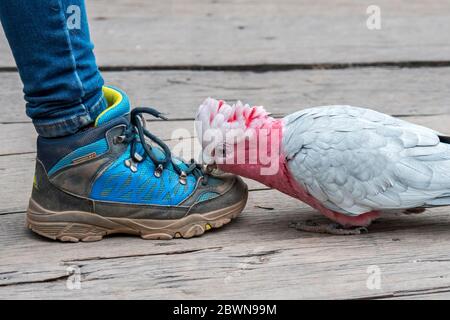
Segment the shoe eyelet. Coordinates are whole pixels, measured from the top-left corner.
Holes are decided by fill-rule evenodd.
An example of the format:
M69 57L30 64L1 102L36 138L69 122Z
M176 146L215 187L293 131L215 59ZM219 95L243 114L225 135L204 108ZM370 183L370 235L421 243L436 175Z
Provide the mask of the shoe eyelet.
M113 142L114 144L118 144L123 143L124 139L125 141L125 136L123 135L119 135L121 136L116 136L113 138Z
M179 178L179 183L183 184L181 185L186 185L187 181L187 174L183 171L181 171Z
M155 170L154 172L154 176L158 178L160 178L162 174L163 169L164 169L162 165L163 164L159 164Z
M135 152L133 156L134 160L138 161L136 162L140 162L144 159L143 158L139 153Z
M138 169L137 168L136 163L133 162L132 159L126 159L124 162L125 166L129 168L130 168L130 169L133 173L137 172Z

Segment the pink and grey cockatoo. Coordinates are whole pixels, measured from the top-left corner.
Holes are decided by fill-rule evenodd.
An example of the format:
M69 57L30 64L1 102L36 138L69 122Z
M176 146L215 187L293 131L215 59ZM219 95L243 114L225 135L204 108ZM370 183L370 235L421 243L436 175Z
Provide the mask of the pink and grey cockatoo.
M251 107L240 102L232 105L208 97L199 108L196 118L196 123L205 163L216 163L219 169L253 179L302 201L316 209L334 222L330 224L299 223L295 225L300 230L346 234L356 234L368 231L366 227L383 213L395 212L418 213L430 207L450 205L450 138L428 128L410 123L369 109L338 105L318 107L298 111L281 119L274 119L261 106ZM277 170L269 170L270 165Z

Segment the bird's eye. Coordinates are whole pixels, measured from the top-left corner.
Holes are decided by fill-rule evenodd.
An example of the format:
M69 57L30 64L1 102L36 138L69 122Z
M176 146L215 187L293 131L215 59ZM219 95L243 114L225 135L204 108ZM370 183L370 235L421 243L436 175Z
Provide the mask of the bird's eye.
M224 144L216 147L212 152L212 157L215 157L217 155L222 157L225 158L227 154L226 150L227 148L225 144Z
M226 158L226 145L223 145L222 148L222 157L225 158Z

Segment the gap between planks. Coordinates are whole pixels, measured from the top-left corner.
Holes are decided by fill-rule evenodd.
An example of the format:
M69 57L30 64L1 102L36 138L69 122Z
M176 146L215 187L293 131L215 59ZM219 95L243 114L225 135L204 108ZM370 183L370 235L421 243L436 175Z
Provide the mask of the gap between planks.
M359 63L322 63L296 64L292 63L280 64L261 64L229 65L110 65L100 66L99 70L103 72L119 72L142 71L202 71L245 72L253 72L257 73L272 72L279 72L301 70L328 70L347 69L370 68L433 68L450 67L450 60L442 60L438 61L434 60L424 61L379 61ZM5 72L18 72L17 67L0 67L0 73Z

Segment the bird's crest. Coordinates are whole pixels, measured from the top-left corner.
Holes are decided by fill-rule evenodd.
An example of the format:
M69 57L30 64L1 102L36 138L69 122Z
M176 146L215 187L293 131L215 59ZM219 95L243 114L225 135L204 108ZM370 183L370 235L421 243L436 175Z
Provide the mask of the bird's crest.
M234 129L239 129L246 131L249 129L253 129L260 128L264 123L268 119L269 115L262 106L251 106L247 104L244 105L241 101L237 101L235 104L231 105L222 100L218 100L211 98L207 98L200 106L196 116L196 121L202 126L202 130L211 129L218 129L225 132Z
M196 129L199 140L204 150L203 155L204 162L209 162L208 156L212 154L216 154L216 158L220 154L228 154L234 145L252 137L257 129L262 127L270 117L262 106L250 106L239 101L232 105L227 104L226 101L207 98L200 106L196 116Z

